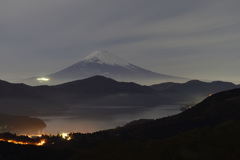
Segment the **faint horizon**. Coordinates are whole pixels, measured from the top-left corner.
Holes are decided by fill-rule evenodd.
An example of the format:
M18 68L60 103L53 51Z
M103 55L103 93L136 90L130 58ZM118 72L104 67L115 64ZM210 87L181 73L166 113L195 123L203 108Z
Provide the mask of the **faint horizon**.
M239 78L238 74L240 65L239 61L240 41L240 22L239 18L240 10L240 1L232 0L211 1L207 0L198 1L196 0L151 0L147 1L143 0L104 0L100 1L96 0L83 1L67 0L43 0L39 1L19 0L12 0L10 1L1 1L0 10L1 29L0 38L0 79L9 80L19 79L45 75L56 72L66 67L79 61L96 50L102 49L106 49L136 65L154 72L193 79L206 79L239 82Z

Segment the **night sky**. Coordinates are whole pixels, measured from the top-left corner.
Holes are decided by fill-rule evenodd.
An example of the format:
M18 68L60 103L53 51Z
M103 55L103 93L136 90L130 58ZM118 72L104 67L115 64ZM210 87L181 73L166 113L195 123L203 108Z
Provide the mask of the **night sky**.
M53 73L71 65L79 61L96 50L102 49L107 50L119 56L136 65L159 73L196 79L233 81L231 82L240 83L240 17L240 0L0 0L0 79L11 81L15 81L31 77Z

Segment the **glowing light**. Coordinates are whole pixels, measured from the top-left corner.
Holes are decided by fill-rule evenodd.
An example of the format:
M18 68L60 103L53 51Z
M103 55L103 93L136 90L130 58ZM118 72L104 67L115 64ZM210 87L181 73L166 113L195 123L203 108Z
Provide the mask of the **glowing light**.
M43 146L46 142L46 140L44 139L42 140L38 143L35 145L39 146Z
M42 78L38 78L36 79L40 82L45 82L50 81L50 78L40 77Z
M68 133L62 133L61 135L63 139L70 140L71 140L71 137L69 137Z
M39 142L34 142L36 143L32 142L25 142L13 140L0 139L0 141L11 143L15 144L26 145L31 145L42 146L47 142L45 141L47 140L43 139Z
M22 135L25 136L29 136L27 137L31 138L41 137L43 135Z

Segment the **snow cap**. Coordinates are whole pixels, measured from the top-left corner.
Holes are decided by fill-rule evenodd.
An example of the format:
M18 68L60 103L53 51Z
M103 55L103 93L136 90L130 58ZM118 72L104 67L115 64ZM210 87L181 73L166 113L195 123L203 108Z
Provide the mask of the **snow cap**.
M92 62L102 64L115 65L122 66L126 66L130 64L125 60L113 54L106 50L98 50L94 52L82 60L85 62Z

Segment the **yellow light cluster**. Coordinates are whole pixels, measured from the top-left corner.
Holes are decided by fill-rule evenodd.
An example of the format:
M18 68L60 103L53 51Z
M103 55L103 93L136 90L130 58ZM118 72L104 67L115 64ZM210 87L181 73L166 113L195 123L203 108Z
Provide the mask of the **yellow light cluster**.
M63 139L70 140L71 140L71 136L70 138L68 133L62 133L61 135Z
M37 143L31 142L25 142L13 140L0 139L0 141L11 143L16 144L27 145L31 145L42 146L47 142L45 141L47 140L43 139L39 142L38 143L36 142Z
M50 81L50 78L46 78L42 77L41 78L37 78L37 81L41 82L45 82Z

